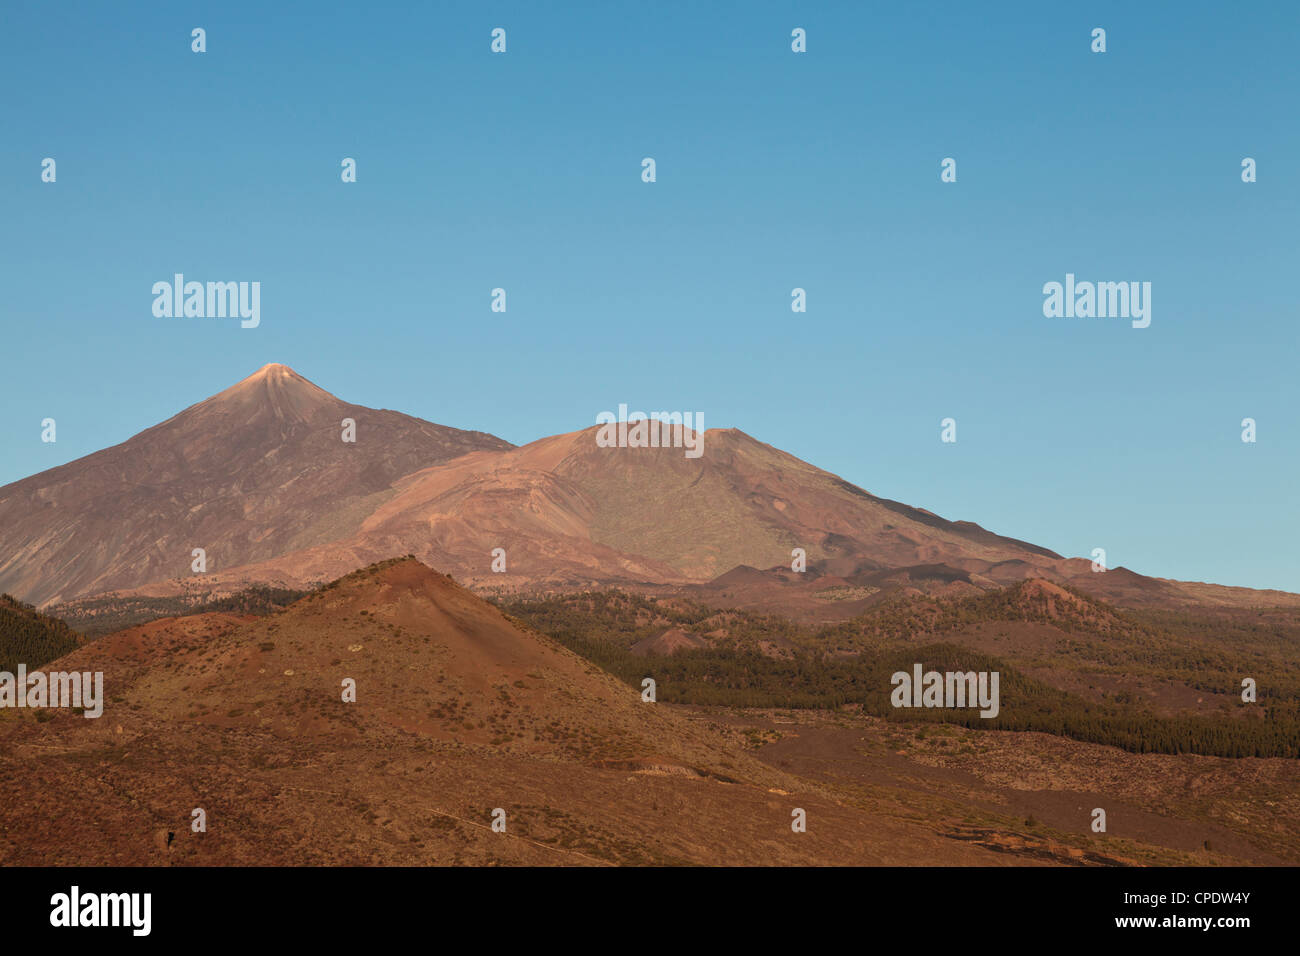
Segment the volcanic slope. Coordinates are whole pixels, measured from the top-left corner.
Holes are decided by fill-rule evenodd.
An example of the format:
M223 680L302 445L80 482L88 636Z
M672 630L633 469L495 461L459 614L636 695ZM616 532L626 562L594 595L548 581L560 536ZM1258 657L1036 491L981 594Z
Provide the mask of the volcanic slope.
M0 784L8 795L0 809L0 862L107 864L731 864L940 863L999 864L1027 861L944 835L965 810L944 798L929 799L922 823L913 797L855 795L852 799L753 759L739 738L708 718L641 700L641 695L548 639L520 628L456 583L408 557L363 569L272 616L245 621L226 614L154 623L103 638L48 666L48 670L104 670L107 702L99 720L68 712L0 711ZM808 833L790 828L795 808L807 811ZM195 808L205 811L206 833L191 828ZM491 829L495 810L505 813L505 833ZM356 702L344 703L342 689L355 680ZM1052 863L1040 845L1033 859Z
M768 568L802 546L814 563L838 558L880 569L942 560L981 570L1006 561L1030 567L1049 567L1062 560L1053 552L876 496L733 428L704 432L703 455L688 459L681 447L639 448L600 447L597 427L542 439L504 452L479 452L428 467L395 483L395 493L380 503L347 542L307 549L231 573L241 583L272 580L300 586L338 573L347 565L404 549L476 587L577 586L638 582L682 584L707 581L743 563ZM508 574L493 573L491 555L498 546L506 551Z
M876 495L731 427L703 432L699 457L688 457L682 426L663 426L671 447L607 447L597 427L541 439L517 448L498 438L343 402L283 365L271 364L226 390L121 444L0 488L0 591L43 607L116 592L121 597L219 596L257 584L304 589L394 554L409 553L486 592L602 586L696 587L733 593L739 603L820 618L852 616L885 591L912 590L955 597L1036 577L1069 584L1119 604L1156 606L1300 604L1300 596L1163 581L1119 568L1097 575L1089 563ZM788 574L795 548L806 552L808 574ZM758 569L737 587L732 571ZM193 567L195 548L204 550L202 574Z
M246 564L348 536L391 491L394 480L432 464L482 449L504 450L513 446L488 434L445 427L392 411L372 409L343 402L282 364L269 364L233 386L122 443L0 488L0 590L38 605L190 574L193 548L204 548L209 571ZM345 418L355 422L357 442L342 441Z
M1095 574L1088 559L1066 559L1044 548L877 496L732 428L704 432L701 457L687 458L682 447L637 448L601 447L595 427L504 450L476 451L400 477L347 537L204 577L207 585L231 590L262 582L302 588L394 553L409 552L485 593L615 586L689 587L704 600L822 620L850 618L890 592L966 597L1034 578L1066 583L1120 605L1178 607L1207 602L1241 605L1300 605L1300 596L1166 581L1120 569ZM795 547L807 552L808 574L793 573L790 564ZM185 582L159 582L160 594Z

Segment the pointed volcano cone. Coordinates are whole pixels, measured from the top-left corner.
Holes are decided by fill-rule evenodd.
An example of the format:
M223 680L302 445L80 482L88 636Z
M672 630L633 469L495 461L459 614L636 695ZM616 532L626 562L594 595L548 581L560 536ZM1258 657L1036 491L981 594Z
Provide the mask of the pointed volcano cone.
M228 389L117 445L0 488L0 591L37 604L191 574L192 550L204 548L208 570L234 567L349 535L398 479L418 469L477 450L511 448L508 442L480 432L461 431L398 413L345 403L284 365L270 363ZM356 442L344 442L344 418L355 422Z

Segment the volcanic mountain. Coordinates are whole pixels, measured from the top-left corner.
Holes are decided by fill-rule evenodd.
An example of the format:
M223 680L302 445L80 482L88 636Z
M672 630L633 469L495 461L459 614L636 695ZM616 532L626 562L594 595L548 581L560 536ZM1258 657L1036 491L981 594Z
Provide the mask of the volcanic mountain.
M511 444L484 433L457 430L398 413L344 403L284 365L270 364L226 390L113 447L0 488L0 590L39 604L190 574L193 548L204 548L209 568L232 568L348 536L391 493L394 480L423 467L477 450L507 450ZM344 418L356 422L356 443L342 441Z
M224 592L255 584L309 587L365 565L408 552L474 587L499 591L625 585L704 588L706 598L786 610L807 606L811 617L855 613L878 593L903 589L961 596L1037 577L1064 582L1124 604L1289 603L1295 596L1160 581L1120 569L1094 575L1088 562L878 496L732 428L704 432L700 457L686 457L682 447L602 447L597 426L516 446L483 433L460 431L400 414L344 403L283 365L268 365L246 380L115 447L0 488L0 591L43 606L113 591L165 596L199 588ZM794 549L806 552L807 574L790 572ZM195 547L207 553L204 573L191 570ZM355 442L343 441L345 418L355 422Z

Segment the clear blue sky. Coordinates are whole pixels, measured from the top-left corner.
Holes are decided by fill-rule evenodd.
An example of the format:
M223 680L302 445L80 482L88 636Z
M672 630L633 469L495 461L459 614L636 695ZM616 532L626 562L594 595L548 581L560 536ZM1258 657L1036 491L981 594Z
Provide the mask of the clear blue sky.
M369 3L55 4L7 0L0 46L0 252L4 281L0 483L14 480L118 442L276 360L342 397L521 442L586 426L617 405L702 412L706 426L734 426L878 493L1077 556L1105 546L1111 564L1161 576L1300 590L1300 411L1296 341L1300 202L1300 4L1160 3L803 3ZM150 286L178 271L192 279L261 281L262 326L247 331L230 319L155 319ZM1045 319L1042 286L1070 272L1082 279L1152 282L1152 326L1138 331L1121 319ZM490 289L507 289L508 313L489 312ZM807 289L808 314L790 313L790 290ZM40 443L42 418L58 420L58 444ZM958 183L939 182L942 158L958 160ZM957 419L958 443L941 444L939 421ZM1258 420L1258 443L1241 443L1240 419ZM342 157L358 160L358 183L340 182ZM1106 28L1108 53L1090 53L1090 30ZM506 28L508 53L492 55L489 32ZM790 52L792 28L808 30L808 53ZM1244 156L1258 160L1258 183L1240 182ZM657 159L658 182L641 182L642 157ZM207 29L207 53L190 52L194 26ZM39 181L45 156L57 160L57 183Z

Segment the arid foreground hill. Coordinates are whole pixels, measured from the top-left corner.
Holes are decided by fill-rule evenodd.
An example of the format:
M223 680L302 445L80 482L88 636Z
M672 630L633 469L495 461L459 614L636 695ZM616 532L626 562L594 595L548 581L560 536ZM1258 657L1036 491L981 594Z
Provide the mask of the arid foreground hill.
M846 713L710 712L642 701L638 692L543 636L522 629L453 581L408 557L358 571L282 611L258 619L214 613L153 622L80 647L47 670L103 670L107 703L98 720L67 711L0 710L0 863L258 864L327 863L446 864L934 864L1210 862L1275 858L1228 833L1228 856L1212 854L1184 827L1168 840L1119 808L1112 836L1090 835L1085 824L1095 788L1108 780L1142 801L1139 757L1027 735L968 733L967 745L942 752L883 722ZM1175 788L1194 778L1205 800L1233 786L1216 761L1170 760L1160 770ZM988 775L977 758L986 746L1012 746L996 763L1005 778ZM1257 792L1278 773L1273 760L1248 762ZM1029 777L1048 794L1035 816L1037 794L1015 795ZM195 808L206 812L206 833L190 829ZM790 828L796 808L807 814L807 833ZM356 702L341 699L346 679L355 680ZM505 813L505 833L490 826L496 809Z

